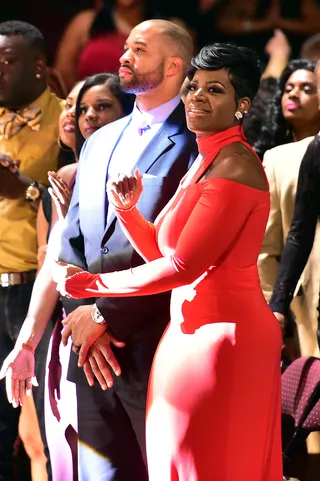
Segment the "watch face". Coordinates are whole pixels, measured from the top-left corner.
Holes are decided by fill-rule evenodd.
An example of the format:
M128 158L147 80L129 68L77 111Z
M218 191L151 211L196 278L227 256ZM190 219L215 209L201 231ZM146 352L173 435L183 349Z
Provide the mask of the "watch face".
M36 186L30 185L27 190L27 197L33 201L38 199L40 195L40 191L39 190Z

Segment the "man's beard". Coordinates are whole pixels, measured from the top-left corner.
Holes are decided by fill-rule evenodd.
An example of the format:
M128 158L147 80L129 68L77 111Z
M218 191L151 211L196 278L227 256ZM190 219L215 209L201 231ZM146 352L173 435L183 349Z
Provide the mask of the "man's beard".
M164 78L164 66L165 62L163 60L160 65L154 70L150 72L140 75L136 73L131 69L132 75L129 80L121 79L121 85L125 93L136 94L146 92L151 90L159 86L162 82Z

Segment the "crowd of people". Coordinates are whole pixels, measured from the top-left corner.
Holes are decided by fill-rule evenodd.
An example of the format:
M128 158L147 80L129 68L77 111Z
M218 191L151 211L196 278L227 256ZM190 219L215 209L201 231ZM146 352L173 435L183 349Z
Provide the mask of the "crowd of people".
M44 36L34 25L15 19L0 24L0 481L234 481L282 481L281 374L298 356L319 356L320 233L319 228L320 41L318 35L320 7L316 1L301 2L301 9L291 13L278 2L247 2L215 1L190 2L183 15L169 3L156 1L152 7L141 1L119 0L101 2L73 17L58 45L54 67L48 66ZM214 20L215 43L199 31L199 18L206 25ZM317 433L307 441L310 452L320 453L320 438ZM299 47L291 41L292 33L301 35ZM256 42L258 55L251 47Z

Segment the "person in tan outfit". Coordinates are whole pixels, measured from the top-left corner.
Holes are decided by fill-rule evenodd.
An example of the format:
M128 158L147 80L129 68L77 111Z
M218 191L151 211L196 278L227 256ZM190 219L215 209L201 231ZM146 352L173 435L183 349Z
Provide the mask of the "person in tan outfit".
M270 195L271 199L270 212L265 235L258 263L261 284L265 298L269 303L277 277L280 259L288 233L290 229L294 211L297 185L301 162L310 143L315 136L308 135L304 139L276 147L266 152L263 161L270 186ZM295 316L299 348L301 356L319 356L319 348L317 340L318 314L317 310L319 298L320 274L320 229L319 224L316 229L314 244L305 268L296 287L293 300L291 304L291 308ZM307 104L301 104L298 85L291 90L289 85L287 98L284 99L283 107L292 109L292 114L307 127L306 119L303 114L303 106L307 108ZM312 433L308 439L308 453L320 454L320 433ZM319 78L319 63L315 73ZM317 101L314 95L308 102ZM280 322L280 318L276 316Z
M314 129L320 130L320 114L318 106L317 85L315 76L316 72L300 68L293 73L287 80L284 86L284 92L281 99L281 107L285 124L301 134L293 137L293 142L283 144L269 150L264 155L263 162L270 185L271 207L264 240L258 263L262 288L266 299L269 303L277 276L280 259L293 217L299 171L302 160L308 146L315 134ZM316 333L317 327L317 309L319 288L320 268L320 248L318 252L313 251L297 286L291 307L296 317L298 340L301 355L319 355ZM285 125L277 127L283 129Z
M279 146L266 152L263 161L270 186L271 205L270 212L263 244L258 263L261 284L265 298L269 303L277 276L280 259L287 235L290 228L294 210L297 183L300 165L306 150L314 136L310 136L300 141ZM319 350L316 333L317 329L317 312L320 278L320 231L318 226L314 246L305 269L296 288L294 297L291 307L295 315L299 345L301 355L308 355L319 356Z

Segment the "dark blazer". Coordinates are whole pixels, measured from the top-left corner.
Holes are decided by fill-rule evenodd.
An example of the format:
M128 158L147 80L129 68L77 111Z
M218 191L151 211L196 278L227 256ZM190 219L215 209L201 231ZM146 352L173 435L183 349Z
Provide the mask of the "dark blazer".
M130 116L119 120L102 128L89 138L81 155L76 183L61 242L61 260L79 265L93 272L112 272L131 268L144 262L135 251L123 233L114 213L106 224L108 204L106 198L106 179L108 163L113 151L120 140L123 132L130 120ZM197 156L197 147L194 134L187 129L183 104L180 103L151 141L138 160L136 164L142 174L147 174L143 179L144 189L137 207L146 219L153 221L175 192L181 179ZM116 351L124 376L126 359L130 363L129 370L139 370L140 366L148 374L155 349L169 320L169 312L170 292L151 296L120 298L101 298L96 300L98 307L112 330L119 339L126 341L126 348ZM84 302L66 300L65 305L67 311ZM135 361L128 355L128 350L135 351ZM130 145L127 153L130 155ZM74 377L71 372L70 378Z

